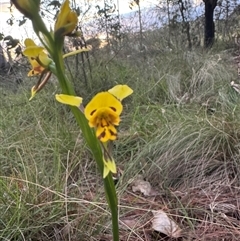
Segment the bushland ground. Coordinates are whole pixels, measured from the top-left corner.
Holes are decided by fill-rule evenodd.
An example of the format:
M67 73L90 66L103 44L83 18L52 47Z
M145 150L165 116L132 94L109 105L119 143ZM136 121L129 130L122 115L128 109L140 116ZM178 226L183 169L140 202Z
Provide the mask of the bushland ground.
M128 84L134 91L133 95L123 102L124 108L118 140L113 143L114 156L118 167L116 186L119 199L120 233L122 241L139 240L149 241L158 240L204 240L208 241L227 240L231 241L240 239L240 215L239 211L240 185L240 93L231 86L231 82L240 83L236 63L237 50L234 46L228 47L216 44L212 50L206 51L199 47L190 51L180 46L155 46L155 40L142 51L136 51L131 45L125 45L121 51L109 53L107 49L95 50L89 53L89 60L84 56L84 65L80 57L68 59L66 64L69 77L74 83L76 92L84 98L85 104L99 91L106 90L117 84ZM14 241L27 240L42 241L49 240L56 241L65 240L78 241L111 240L111 217L106 203L101 177L69 109L55 101L54 95L61 92L54 78L32 101L28 102L31 87L36 83L37 78L25 78L28 69L22 69L10 78L22 77L23 81L17 88L1 84L0 135L0 239ZM152 230L153 210L163 210L181 229L180 237L172 238L165 234ZM132 188L140 176L152 191L147 194ZM2 76L6 84L10 77Z

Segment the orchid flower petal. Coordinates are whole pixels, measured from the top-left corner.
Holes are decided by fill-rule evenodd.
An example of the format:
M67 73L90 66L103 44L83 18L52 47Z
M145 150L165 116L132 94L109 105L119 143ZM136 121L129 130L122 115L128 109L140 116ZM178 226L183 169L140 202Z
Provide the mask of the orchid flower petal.
M55 97L57 101L63 104L67 104L67 105L79 107L80 106L82 102L82 98L77 96L73 96L64 94L56 94Z

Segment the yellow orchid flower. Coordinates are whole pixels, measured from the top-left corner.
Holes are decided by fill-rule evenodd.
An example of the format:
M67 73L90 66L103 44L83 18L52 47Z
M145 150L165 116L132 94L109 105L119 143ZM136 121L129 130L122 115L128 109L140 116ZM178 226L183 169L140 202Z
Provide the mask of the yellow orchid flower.
M26 48L23 52L24 55L27 56L30 63L32 67L32 70L29 71L28 76L32 76L40 74L49 66L52 61L53 60L49 58L48 55L43 47L39 46L37 46L33 40L28 38L24 41Z
M101 92L94 96L93 98L87 105L85 109L85 115L89 122L90 127L95 127L96 129L96 135L101 142L106 142L109 140L115 140L117 136L117 131L115 127L115 126L119 125L120 119L120 115L122 111L123 107L120 101L116 99L113 95L107 92Z
M52 59L48 57L48 55L46 51L43 47L39 46L37 46L33 40L29 38L25 39L24 43L26 47L23 53L26 57L27 56L32 68L28 73L28 76L31 76L40 75L39 79L36 85L32 87L31 92L31 96L29 100L32 100L36 94L38 92L43 88L48 81L51 75L51 71L49 70L49 66L52 62Z
M125 85L117 85L112 88L108 90L108 92L115 96L115 97L121 101L125 98L133 93L133 91L129 86Z
M76 12L72 11L69 5L69 0L65 0L61 7L58 15L55 24L54 28L55 36L64 36L72 33L75 28L76 28L78 21L78 17Z
M111 89L107 92L101 92L94 96L90 102L87 105L84 111L85 117L87 118L90 127L94 127L96 130L96 136L101 142L103 150L103 162L104 166L103 173L103 178L105 178L110 172L115 173L117 172L116 165L114 160L108 152L107 148L107 144L109 140L115 140L117 137L117 131L115 127L119 125L120 121L120 114L122 113L123 107L121 103L118 99L122 100L124 98L131 94L134 91L126 85L117 85ZM64 104L75 106L79 108L82 103L82 97L60 94L55 96L57 101Z
M117 136L117 131L115 127L119 125L120 121L120 115L123 109L121 102L117 99L121 100L131 94L134 91L126 85L117 85L111 89L107 92L101 92L94 96L92 100L88 103L84 111L86 117L89 122L89 126L96 128L96 135L98 139L102 142L106 142L110 140L116 140ZM56 99L60 102L64 104L75 106L79 107L82 102L79 102L81 97L66 95L56 95Z
M11 0L11 1L19 11L27 17L27 18L32 19L33 19L35 15L39 12L40 4L40 0Z

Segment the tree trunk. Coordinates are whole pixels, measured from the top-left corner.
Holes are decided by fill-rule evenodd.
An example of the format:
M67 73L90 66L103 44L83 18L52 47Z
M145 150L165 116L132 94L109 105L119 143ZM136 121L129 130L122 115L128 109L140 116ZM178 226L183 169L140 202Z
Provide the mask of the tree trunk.
M181 0L178 1L180 13L182 18L183 28L183 30L186 34L187 35L188 47L191 51L192 48L192 44L190 32L190 25L188 21L186 19L184 10L185 12L186 10L186 9L183 1Z
M3 50L3 48L0 44L0 74L4 72L6 72L6 70L8 66L7 67L7 63Z
M203 0L205 4L205 35L204 44L206 48L209 48L213 45L214 41L215 33L214 18L214 10L217 4L217 0Z

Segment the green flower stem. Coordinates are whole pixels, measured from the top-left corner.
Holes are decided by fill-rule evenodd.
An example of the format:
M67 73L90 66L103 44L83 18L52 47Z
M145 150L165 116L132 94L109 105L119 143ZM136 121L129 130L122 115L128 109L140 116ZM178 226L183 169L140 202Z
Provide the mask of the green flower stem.
M40 15L38 14L37 14L32 21L33 28L39 39L43 45L50 55L54 54L52 52L54 44L54 40L51 34L48 30Z
M104 185L106 196L110 210L111 210L112 218L112 227L113 237L113 241L119 241L119 229L118 210L118 201L115 187L112 176L110 173L104 180ZM104 172L101 172L101 176L102 174Z
M100 171L101 175L103 175L103 171L104 167L102 150L99 142L93 129L89 127L88 122L83 113L76 107L70 106L71 110L74 115L79 126L82 131L83 136L92 152L92 153ZM118 212L118 203L116 191L112 176L110 173L104 180L104 186L106 198L112 215L112 223L113 241L119 241L119 235ZM66 76L64 72L64 64L62 54L57 46L55 48L54 54L52 57L55 63L57 72L57 76L63 92L65 94L71 95L75 95L74 90Z

